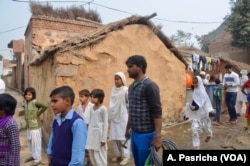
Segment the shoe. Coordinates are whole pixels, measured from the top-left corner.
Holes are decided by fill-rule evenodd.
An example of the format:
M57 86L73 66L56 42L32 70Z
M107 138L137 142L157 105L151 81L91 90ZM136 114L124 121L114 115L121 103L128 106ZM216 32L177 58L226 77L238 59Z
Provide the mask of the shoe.
M218 123L217 121L213 123L213 125L218 126L220 126L219 121Z
M41 164L42 164L40 160L39 162L34 162L29 166L37 166Z
M26 159L25 162L26 163L34 160L34 158L32 157L30 157Z
M116 157L118 156L114 157L111 159L112 163L113 163L117 162L121 160L121 157Z
M221 122L217 122L221 125L225 124L222 122Z
M236 124L237 122L237 120L233 120L229 123Z
M122 158L124 159L120 162L120 166L127 166L125 165L129 164L129 159L125 158Z
M248 127L244 127L244 130L247 131L248 129Z
M209 142L211 138L211 136L207 136L205 140L205 142Z

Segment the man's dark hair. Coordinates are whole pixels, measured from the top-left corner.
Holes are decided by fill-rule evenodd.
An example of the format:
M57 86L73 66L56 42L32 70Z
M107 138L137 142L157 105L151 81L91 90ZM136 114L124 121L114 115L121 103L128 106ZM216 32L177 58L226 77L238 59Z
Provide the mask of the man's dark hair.
M91 93L91 97L92 97L99 98L97 99L101 102L99 103L103 103L103 102L105 95L103 90L101 89L93 89Z
M80 91L79 90L79 95L85 95L83 96L89 97L90 95L90 94L89 90L85 89L84 89Z
M232 69L232 65L228 64L226 64L224 68L227 69Z
M141 66L142 67L142 71L145 75L146 72L147 64L145 57L144 59L144 56L138 55L134 55L132 56L131 56L127 59L125 63L126 63L126 65L130 64L134 64L139 67Z
M8 115L14 115L17 103L17 100L13 97L10 95L6 93L2 93L4 94L0 94L0 110L6 111L4 112Z
M67 86L63 86L56 88L50 93L50 97L55 96L53 95L58 95L62 98L64 99L68 97L71 99L71 105L73 105L75 97L74 91L73 91L71 87Z
M24 98L26 94L27 96L27 94L29 91L32 95L32 99L35 99L36 97L36 92L34 88L33 87L29 87L25 89L24 94Z

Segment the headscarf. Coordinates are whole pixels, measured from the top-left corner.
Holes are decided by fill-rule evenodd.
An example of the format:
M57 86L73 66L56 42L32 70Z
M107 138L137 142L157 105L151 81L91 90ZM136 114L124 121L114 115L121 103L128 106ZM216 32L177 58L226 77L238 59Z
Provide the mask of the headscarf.
M240 84L242 87L247 80L248 82L247 70L241 70L240 72L242 76L241 75Z
M209 82L210 78L210 74L206 74L205 79L207 79Z
M198 86L196 89L195 87L192 95L193 99L197 105L198 105L200 109L198 111L202 112L201 113L201 114L206 113L208 113L213 110L213 108L210 100L208 96L204 86L202 80L200 76L196 76L196 77L198 81Z
M123 83L123 86L119 87L113 86L111 93L109 105L109 119L117 123L119 123L121 119L121 114L122 116L123 111L127 111L127 104L126 106L127 101L127 97L128 89L126 85L126 78L123 72L118 72L114 74L120 77Z

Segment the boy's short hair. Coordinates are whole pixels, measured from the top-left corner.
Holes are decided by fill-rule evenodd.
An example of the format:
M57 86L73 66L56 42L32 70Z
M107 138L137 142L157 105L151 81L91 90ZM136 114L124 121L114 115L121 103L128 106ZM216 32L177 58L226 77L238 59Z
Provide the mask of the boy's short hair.
M89 90L85 89L84 89L80 91L79 90L79 95L85 95L83 96L89 97L90 95L90 94Z
M36 92L34 88L33 87L29 87L25 89L24 92L24 98L25 96L29 91L32 95L32 99L35 99L36 97Z
M17 104L17 100L13 97L10 95L6 93L2 93L4 94L0 94L0 110L4 110L7 115L14 115L15 113L16 106Z
M67 86L63 86L56 88L50 93L50 97L55 96L53 95L58 95L62 98L64 99L68 97L71 99L71 105L73 105L75 97L74 91L73 91L71 87Z
M221 82L219 78L216 78L215 81L216 84L220 84Z
M232 69L232 65L230 64L226 64L224 68L227 69Z
M103 102L105 95L103 90L101 89L93 89L91 93L91 97L99 98L98 99L101 104L102 102L103 104Z

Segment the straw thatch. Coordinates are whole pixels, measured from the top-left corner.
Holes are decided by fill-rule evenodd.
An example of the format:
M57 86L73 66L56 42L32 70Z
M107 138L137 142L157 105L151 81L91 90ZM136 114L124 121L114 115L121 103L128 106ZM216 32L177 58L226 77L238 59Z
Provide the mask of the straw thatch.
M234 60L224 57L219 57L219 58L227 63L232 65L237 71L235 71L239 73L242 69L243 71L243 69L248 71L249 73L250 71L250 65L246 64L247 63L238 62Z
M47 58L54 55L57 51L62 52L63 52L81 47L85 47L90 46L97 43L101 40L102 40L106 37L108 33L121 29L126 26L128 25L137 24L141 24L146 26L152 30L155 35L159 38L170 51L172 51L175 56L187 66L185 67L189 66L185 60L174 45L172 43L170 39L166 36L164 34L159 28L152 23L149 19L155 16L157 14L151 14L153 15L143 17L141 16L132 16L123 20L111 23L101 27L93 31L83 34L62 42L62 43L52 46L48 48L41 54L40 58L35 59L31 64L32 65L36 65L41 63Z

